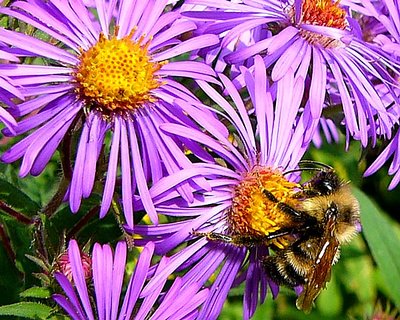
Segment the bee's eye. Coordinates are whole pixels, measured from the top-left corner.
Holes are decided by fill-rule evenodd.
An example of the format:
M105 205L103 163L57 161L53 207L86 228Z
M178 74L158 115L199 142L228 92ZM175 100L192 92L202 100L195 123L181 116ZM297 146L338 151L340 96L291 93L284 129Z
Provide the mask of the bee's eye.
M332 192L334 187L333 186L331 182L332 181L326 180L322 180L319 186L319 188L322 194L328 194Z

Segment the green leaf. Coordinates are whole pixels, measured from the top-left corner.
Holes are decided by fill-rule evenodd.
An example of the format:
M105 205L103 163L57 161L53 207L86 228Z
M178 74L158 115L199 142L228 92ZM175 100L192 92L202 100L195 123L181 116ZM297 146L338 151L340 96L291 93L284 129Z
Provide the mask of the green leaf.
M46 271L50 271L50 266L46 264L43 260L31 255L27 254L25 256L30 260L38 265L41 269Z
M8 256L6 251L2 243L0 243L0 301L0 305L12 303L18 300L18 294L21 290L23 284L21 280L21 275L15 266L15 262Z
M5 201L9 205L17 210L22 209L24 213L28 213L30 217L39 212L40 206L35 202L18 187L14 186L9 182L0 177L0 199Z
M400 261L399 257L400 251L400 240L397 231L394 227L395 223L389 220L387 216L378 208L376 204L369 199L364 193L355 188L354 193L360 202L361 210L361 219L364 235L373 256L382 274L383 281L390 289L390 297L399 309L400 307Z
M51 307L39 303L29 302L22 302L8 305L0 306L0 315L5 316L14 316L27 318L32 319L45 319L49 317L52 311Z
M340 317L340 313L343 308L343 298L340 291L339 285L337 281L335 273L333 271L331 281L327 284L327 288L322 291L319 297L316 301L316 304L318 308L320 313L323 314L325 319L329 317L333 318L336 317Z
M20 296L26 298L42 298L46 299L50 297L51 295L51 293L49 289L45 287L32 287L20 293Z

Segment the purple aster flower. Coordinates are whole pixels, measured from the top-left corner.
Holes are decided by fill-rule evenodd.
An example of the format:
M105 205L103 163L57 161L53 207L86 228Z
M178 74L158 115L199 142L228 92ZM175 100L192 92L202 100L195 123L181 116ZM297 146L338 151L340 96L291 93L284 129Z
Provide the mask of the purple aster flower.
M396 1L387 0L381 1L371 1L367 0L357 1L347 0L343 2L353 10L361 14L368 23L362 25L363 36L372 34L371 40L396 59L400 56L400 4ZM397 186L400 180L400 164L399 159L400 133L397 126L391 129L395 132L393 138L389 141L384 149L381 153L365 172L365 176L371 175L377 171L387 162L392 158L391 164L389 168L389 173L393 178L388 188L393 189ZM400 110L398 100L393 97L385 86L377 85L376 88L380 94L383 102L394 116L400 120ZM398 97L400 93L397 85L392 88ZM385 130L380 130L379 133L383 134Z
M379 44L384 51L399 56L400 52L398 46L400 38L400 34L397 27L400 23L400 19L398 15L399 9L399 4L395 1L389 0L379 1L361 0L363 1L343 0L341 3L349 7L353 11L357 13L356 18L358 21L361 28L360 34L365 40Z
M45 58L45 63L28 63L0 65L1 72L19 86L27 101L18 105L15 112L21 118L15 130L18 135L30 132L28 136L16 144L2 156L2 160L9 163L22 158L20 176L40 174L64 137L81 129L68 196L71 209L74 213L79 209L82 199L90 195L97 180L105 178L100 214L101 218L107 213L113 198L116 183L121 186L123 210L128 224L133 228L132 197L137 190L151 219L156 224L157 217L148 189L148 184L157 181L165 175L191 165L181 149L180 142L164 134L159 128L160 124L169 122L193 125L180 106L173 102L178 98L184 101L197 101L194 95L181 84L174 80L175 76L215 82L214 73L209 66L195 61L168 61L189 51L214 44L219 40L213 35L206 35L184 40L180 36L196 28L193 22L181 19L178 12L165 12L167 1L96 1L97 19L81 0L73 1L15 1L10 8L1 8L0 12L29 24L41 31L41 39L15 31L0 29L0 40L16 48L22 48L35 57ZM105 149L107 168L96 175L98 160ZM179 186L179 192L190 201L189 187L187 183ZM198 109L198 113L207 118L209 114ZM10 130L5 130L4 134L11 135ZM64 141L67 146L70 138ZM48 41L41 40L48 37Z
M267 210L261 199L260 184L267 189L279 190L294 187L297 174L293 174L286 177L282 174L285 170L296 168L310 142L318 122L312 115L309 103L300 115L292 111L298 109L302 99L302 79L294 78L292 73L285 74L285 80L269 87L265 66L261 57L257 56L255 60L255 72L254 77L248 69L241 68L251 100L244 101L232 82L221 73L220 78L234 107L206 82L199 81L200 86L221 110L220 115L228 126L233 128L232 135L222 134L218 124L195 116L193 106L185 103L183 105L187 113L192 115L208 134L198 132L191 128L176 124L162 124L162 129L170 133L187 137L206 146L216 154L217 163L198 162L192 169L186 169L162 179L149 190L154 198L158 214L172 218L173 222L156 226L138 225L134 228L143 238L137 240L137 245L150 240L155 242L157 254L165 254L183 243L188 242L186 246L171 257L165 273L190 269L182 278L189 283L194 282L204 283L214 274L216 278L210 288L211 292L199 314L199 319L216 319L231 288L245 281L244 306L244 319L251 318L259 302L263 302L267 293L267 286L271 287L273 295L277 295L278 287L266 277L261 261L268 253L268 247L259 243L251 247L238 246L218 241L210 241L191 232L226 234L226 236L242 231L249 235L253 232L255 237L269 233L273 228L273 218L266 215ZM193 176L205 176L211 187L211 192L196 188L194 202L189 204L172 188Z
M354 25L354 32L358 32L358 36L363 39L367 42L373 42L382 35L388 34L388 30L385 26L389 13L388 13L383 1L377 1L369 2L365 1L341 0L341 5L348 6L350 10L354 12L353 16L357 21L359 23ZM380 17L378 18L379 15L375 14L379 12L382 16L384 21L381 21ZM361 30L357 30L358 25ZM365 6L362 4L364 3L368 4Z
M154 319L195 319L198 312L198 308L205 300L208 294L208 289L199 290L198 284L185 285L180 278L176 278L169 290L165 293L161 293L167 279L159 281L151 288L151 293L145 297L141 293L144 285L148 279L149 273L157 276L164 267L168 264L166 260L161 260L158 266L151 271L150 265L154 250L154 246L151 242L145 246L139 257L134 271L130 279L125 294L123 290L127 253L127 247L125 242L118 242L114 255L109 245L95 244L92 255L92 274L93 286L86 284L87 276L84 263L81 258L81 253L76 241L71 239L68 250L70 268L73 274L71 279L59 272L55 273L55 277L66 295L54 294L53 298L66 312L73 320L100 319L146 319L150 316Z
M232 64L238 64L251 59L256 54L261 53L274 81L279 81L289 72L294 72L303 78L305 92L309 95L313 117L319 117L325 104L329 104L328 97L333 94L339 96L343 109L344 116L342 120L348 135L360 140L364 146L368 143L370 136L375 144L377 127L389 138L391 134L391 127L397 120L385 107L375 87L378 82L387 87L390 93L396 98L391 87L395 82L387 68L398 74L399 66L383 51L378 47L365 42L358 36L356 22L345 8L340 6L339 1L325 0L321 1L303 0L269 0L232 2L223 0L188 0L187 4L200 4L210 7L209 11L195 12L184 12L186 16L209 24L205 32L219 34L222 38L221 47L223 48L236 41L241 34L248 30L254 30L255 43L245 48L240 47L234 52L225 56L225 61ZM243 85L245 80L239 77L238 84Z

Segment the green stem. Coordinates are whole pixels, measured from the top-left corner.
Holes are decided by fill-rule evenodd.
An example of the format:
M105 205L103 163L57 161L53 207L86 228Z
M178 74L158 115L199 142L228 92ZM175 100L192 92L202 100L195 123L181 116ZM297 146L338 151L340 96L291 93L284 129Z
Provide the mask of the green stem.
M122 219L123 215L122 210L119 204L118 205L118 200L116 195L114 195L111 205L111 207L114 213L115 218L126 242L128 246L129 249L132 249L134 246L134 240L133 236L127 233L123 227L123 223Z
M4 212L13 217L20 222L26 225L30 225L34 223L33 222L32 219L19 212L16 211L10 207L9 206L8 204L0 200L0 210L1 208Z
M58 209L62 202L69 185L69 180L64 177L61 179L58 189L55 194L46 206L42 209L42 213L43 213L48 217L50 218L56 211Z

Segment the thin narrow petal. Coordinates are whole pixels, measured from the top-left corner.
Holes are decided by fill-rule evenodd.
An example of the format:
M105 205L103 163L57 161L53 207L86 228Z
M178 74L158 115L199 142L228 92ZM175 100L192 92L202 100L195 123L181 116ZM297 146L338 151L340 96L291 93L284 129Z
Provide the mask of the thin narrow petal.
M135 152L136 150L129 148L128 139L128 134L130 125L130 120L125 120L121 119L121 143L120 147L121 163L122 185L122 201L124 213L128 225L133 227L133 208L132 177L132 170L135 170L131 166L130 151ZM137 167L137 162L133 164ZM135 174L136 178L138 176Z
M71 239L69 246L69 258L71 265L74 282L82 302L86 315L90 320L94 320L94 318L87 289L86 282L84 275L80 253L80 250L76 241Z
M138 141L134 130L133 125L128 124L128 128L130 145L134 173L136 180L139 193L142 199L143 204L145 209L153 223L156 224L158 223L158 216L155 209L152 199L149 192L146 179L143 172L142 166L142 162L138 144ZM131 220L131 226L133 226L133 220Z
M103 218L110 208L111 202L113 198L117 172L118 156L120 144L120 137L121 129L120 120L118 116L115 119L114 131L112 139L110 154L105 185L104 188L103 195L100 212L100 218Z

